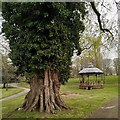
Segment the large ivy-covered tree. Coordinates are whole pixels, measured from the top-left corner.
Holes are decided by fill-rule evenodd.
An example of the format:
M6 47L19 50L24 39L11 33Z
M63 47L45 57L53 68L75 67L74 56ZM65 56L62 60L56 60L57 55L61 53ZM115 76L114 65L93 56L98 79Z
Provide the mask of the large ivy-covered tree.
M84 25L82 21L84 18L85 13L86 15L85 8L85 3L51 3L43 2L41 3L3 3L2 8L2 14L5 21L3 25L3 31L7 39L9 39L10 48L11 50L10 57L12 60L14 65L18 66L18 74L22 74L26 73L30 74L31 78L30 90L28 94L26 95L24 104L22 106L25 111L36 111L43 112L52 113L56 110L69 109L64 103L60 96L60 84L65 82L68 78L69 71L69 67L71 63L71 57L73 54L73 50L76 49L78 50L78 54L80 54L81 50L79 47L79 41L80 35L84 30Z

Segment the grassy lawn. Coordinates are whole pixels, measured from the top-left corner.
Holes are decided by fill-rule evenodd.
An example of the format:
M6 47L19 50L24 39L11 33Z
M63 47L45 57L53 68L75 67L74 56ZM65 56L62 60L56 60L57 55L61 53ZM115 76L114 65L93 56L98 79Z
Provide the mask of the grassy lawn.
M2 89L0 89L0 91L2 92L2 96L1 94L0 98L4 98L18 93L23 91L23 90L18 88L12 87L8 87L8 91L6 91L6 88Z
M6 117L12 114L12 113L18 106L19 108L22 103L24 99L25 95L22 95L22 96L12 99L5 101L2 102L2 113L3 117Z
M19 87L30 88L30 85L28 83L24 82L21 82L17 84Z
M57 111L57 114L43 114L31 112L25 112L21 110L17 111L14 111L14 109L18 107L23 103L24 97L25 96L21 96L17 98L11 99L13 100L3 101L2 110L3 108L3 118L40 118L87 118L90 114L90 113L94 111L111 99L119 97L118 96L118 77L116 76L110 76L106 77L106 83L104 88L102 89L85 90L79 89L79 78L71 78L68 83L65 84L67 85L62 85L61 88L61 94L70 94L75 93L80 95L74 96L61 95L67 105L71 107L71 110L59 111ZM11 109L8 109L9 108Z

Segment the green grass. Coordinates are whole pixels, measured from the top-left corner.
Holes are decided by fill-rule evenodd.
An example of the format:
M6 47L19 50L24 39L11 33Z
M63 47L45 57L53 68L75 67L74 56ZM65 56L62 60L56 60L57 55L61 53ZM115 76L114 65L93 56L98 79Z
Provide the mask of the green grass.
M30 88L30 85L28 83L24 82L21 82L17 84L19 87Z
M12 87L8 87L8 90L6 92L6 88L2 89L1 88L2 94L0 97L0 98L4 98L18 93L23 91L23 90L18 88Z
M25 95L22 95L22 96L12 99L6 100L8 101L3 101L2 104L2 115L3 117L7 117L12 114L12 111L13 113L15 109L21 106L22 103L24 99Z
M68 83L65 84L67 85L62 85L61 88L61 94L65 93L69 94L72 93L76 93L80 95L78 96L70 97L62 96L62 97L67 105L71 107L71 110L59 111L57 111L57 114L43 114L32 112L25 112L21 110L19 111L14 111L14 109L18 107L22 104L24 99L23 98L24 96L19 97L8 101L3 101L3 117L5 118L9 117L10 118L85 118L89 116L91 112L95 111L97 109L104 104L110 100L118 97L118 77L116 76L109 76L107 77L106 78L106 83L104 89L99 89L87 90L79 89L79 78L71 78ZM11 109L8 109L9 108ZM12 112L13 111L15 112Z

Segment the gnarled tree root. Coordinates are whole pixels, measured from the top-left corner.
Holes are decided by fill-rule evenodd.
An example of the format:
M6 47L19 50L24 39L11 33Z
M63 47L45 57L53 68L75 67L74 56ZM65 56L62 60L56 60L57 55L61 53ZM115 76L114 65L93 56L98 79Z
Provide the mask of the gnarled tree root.
M58 79L58 75L57 72L48 70L45 70L44 75L45 76L43 80L38 79L38 77L36 76L33 77L31 84L29 93L26 95L25 100L22 107L24 110L25 111L35 111L49 113L55 113L55 109L56 110L71 109L68 107L67 107L60 96L60 84Z

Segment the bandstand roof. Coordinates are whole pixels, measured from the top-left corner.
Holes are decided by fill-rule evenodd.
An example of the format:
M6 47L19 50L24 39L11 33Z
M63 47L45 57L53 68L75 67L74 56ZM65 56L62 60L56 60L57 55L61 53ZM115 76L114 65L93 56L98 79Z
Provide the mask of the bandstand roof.
M79 73L80 74L103 74L103 71L98 68L86 68L82 69Z
M91 64L87 67L89 68L83 68L79 73L80 75L85 74L104 74L103 71L96 67L93 67Z

